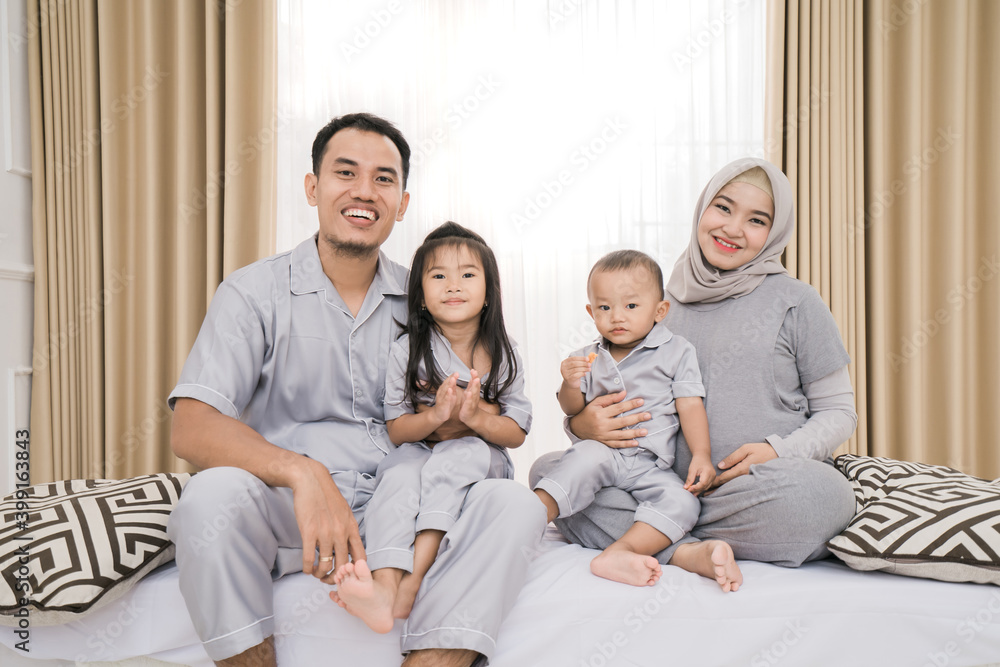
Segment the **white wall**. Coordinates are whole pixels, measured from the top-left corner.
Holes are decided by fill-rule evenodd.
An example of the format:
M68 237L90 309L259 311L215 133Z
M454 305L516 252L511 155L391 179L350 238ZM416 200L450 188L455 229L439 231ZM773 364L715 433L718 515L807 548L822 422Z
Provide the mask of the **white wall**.
M33 267L31 229L30 127L28 93L27 35L31 27L26 25L24 0L0 0L0 153L3 169L0 173L0 496L12 491L15 457L15 431L28 428L30 391L30 376L26 373L31 364L33 301Z

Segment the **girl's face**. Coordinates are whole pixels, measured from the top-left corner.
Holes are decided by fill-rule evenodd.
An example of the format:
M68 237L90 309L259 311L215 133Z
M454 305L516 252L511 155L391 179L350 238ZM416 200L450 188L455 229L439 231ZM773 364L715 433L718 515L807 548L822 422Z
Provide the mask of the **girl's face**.
M772 200L764 191L748 183L736 182L725 185L714 198L700 219L697 234L699 245L707 261L719 270L731 270L739 268L757 256L766 243L772 225L774 206Z
M437 324L466 324L473 321L477 323L485 305L486 291L485 271L477 255L464 246L446 246L437 249L427 260L422 279L424 304Z

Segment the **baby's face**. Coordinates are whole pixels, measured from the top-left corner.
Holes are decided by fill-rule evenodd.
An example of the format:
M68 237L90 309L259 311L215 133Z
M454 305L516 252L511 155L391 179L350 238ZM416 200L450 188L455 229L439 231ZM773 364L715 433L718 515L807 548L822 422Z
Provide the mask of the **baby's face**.
M614 345L623 348L632 348L646 337L655 324L666 316L670 303L660 299L660 289L651 273L643 267L635 267L628 269L593 273L589 285L589 295L590 303L587 308L600 334Z

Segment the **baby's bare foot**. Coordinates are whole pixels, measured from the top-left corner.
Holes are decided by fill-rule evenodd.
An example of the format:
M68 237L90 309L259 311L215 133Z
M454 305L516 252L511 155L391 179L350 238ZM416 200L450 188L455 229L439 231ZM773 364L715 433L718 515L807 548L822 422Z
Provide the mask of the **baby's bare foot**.
M661 576L662 572L661 566L653 556L647 556L623 549L607 549L591 561L591 572L600 577L636 586L650 586L655 584Z
M743 582L742 574L736 562L731 546L720 540L709 540L702 542L682 544L678 547L673 556L670 563L688 571L715 580L725 592L736 592Z

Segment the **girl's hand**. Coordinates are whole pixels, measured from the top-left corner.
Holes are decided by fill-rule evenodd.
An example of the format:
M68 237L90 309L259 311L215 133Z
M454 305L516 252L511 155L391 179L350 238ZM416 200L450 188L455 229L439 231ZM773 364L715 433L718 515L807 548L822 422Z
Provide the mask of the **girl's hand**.
M769 443L760 442L744 444L731 454L719 462L719 468L723 470L716 478L713 486L717 487L739 476L748 474L751 465L765 462L777 458L777 454Z
M639 398L625 400L626 391L595 398L578 414L570 418L569 425L571 432L579 438L596 440L612 448L625 448L638 446L637 438L647 435L647 428L630 428L641 422L651 420L651 414L647 412L628 414L623 414L643 406L643 399Z
M580 389L580 380L591 370L591 365L587 357L579 356L571 356L562 361L560 367L560 371L564 381L568 387Z
M716 472L709 457L693 457L690 464L686 481L685 480L684 488L697 496L711 488L716 477Z
M458 401L457 388L457 383L458 373L456 372L450 376L437 388L434 406L431 408L434 414L434 418L442 424L446 422L450 419Z
M470 381L462 396L458 416L460 421L475 430L474 423L480 411L480 393L481 381L478 372L472 368Z

